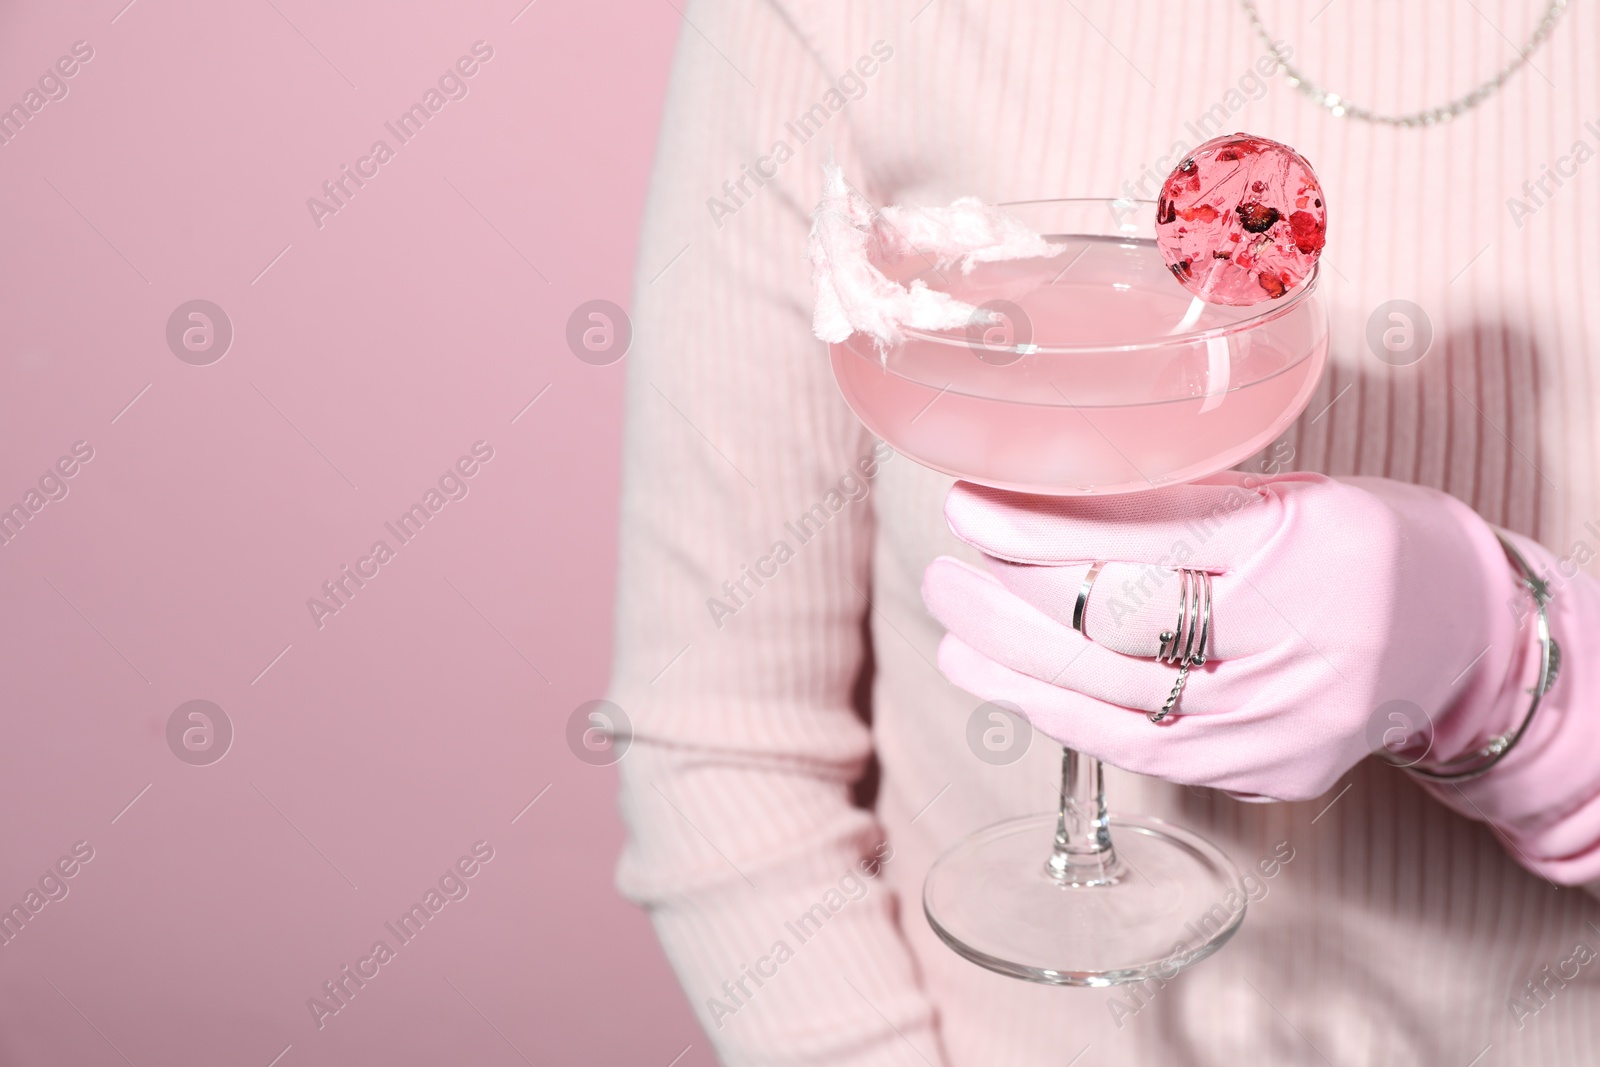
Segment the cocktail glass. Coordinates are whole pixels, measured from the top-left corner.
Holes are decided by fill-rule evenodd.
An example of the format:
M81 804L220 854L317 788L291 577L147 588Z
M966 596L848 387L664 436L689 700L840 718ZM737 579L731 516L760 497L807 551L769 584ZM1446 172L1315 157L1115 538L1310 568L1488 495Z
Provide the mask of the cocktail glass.
M1042 495L1102 495L1138 492L1205 477L1245 461L1275 439L1304 409L1321 375L1328 349L1327 316L1314 272L1286 295L1249 307L1210 306L1192 297L1167 270L1154 241L1155 204L1129 200L1048 200L1001 205L1063 250L1055 256L980 265L967 275L915 255L876 266L901 283L915 278L987 311L963 331L908 330L905 342L882 354L863 334L829 347L835 377L848 403L867 427L901 453L943 473L997 488ZM1059 810L1010 820L980 830L949 849L931 868L924 886L924 911L934 931L955 951L990 970L1042 983L1097 987L1170 976L1217 951L1241 925L1247 900L1240 873L1224 853L1204 838L1153 817L1107 813L1102 764L1090 755L1064 748Z

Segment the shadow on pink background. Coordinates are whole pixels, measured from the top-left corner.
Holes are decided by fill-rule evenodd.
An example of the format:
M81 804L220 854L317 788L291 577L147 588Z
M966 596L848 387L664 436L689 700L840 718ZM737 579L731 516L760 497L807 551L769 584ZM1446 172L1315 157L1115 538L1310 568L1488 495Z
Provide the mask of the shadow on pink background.
M641 914L615 896L610 878L620 843L612 770L581 763L564 739L572 709L603 692L610 644L622 366L580 362L565 342L568 316L586 300L628 301L634 246L677 15L672 7L619 1L318 4L300 0L85 0L6 7L0 17L0 105L25 108L0 126L5 331L0 360L0 594L4 599L5 743L0 748L0 909L0 988L0 1065L636 1064L689 1067L713 1062ZM422 129L403 141L387 126L439 88ZM420 532L389 527L418 503L428 517ZM397 923L417 903L429 917L417 934Z

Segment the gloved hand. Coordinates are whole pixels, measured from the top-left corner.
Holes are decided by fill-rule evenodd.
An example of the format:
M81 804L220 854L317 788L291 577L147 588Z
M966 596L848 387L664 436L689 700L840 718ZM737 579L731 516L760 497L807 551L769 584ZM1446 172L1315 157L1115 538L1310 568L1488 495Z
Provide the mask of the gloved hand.
M1438 491L1393 481L1299 473L1266 478L1228 471L1196 483L1125 496L1093 498L1036 498L958 482L946 502L946 518L957 536L986 554L989 574L944 556L925 572L923 600L949 632L939 648L939 667L952 682L983 699L1013 701L1040 732L1130 771L1267 798L1295 800L1319 796L1376 748L1403 749L1431 765L1463 753L1510 726L1525 710L1532 636L1513 610L1527 599L1492 529L1464 504ZM1167 699L1178 668L1155 660L1162 630L1172 630L1179 617L1179 566L1213 575L1212 637L1207 664L1193 669L1172 716L1156 725L1146 717ZM1089 563L1107 560L1088 597L1085 637L1071 628L1073 609ZM1423 715L1391 716L1392 701L1410 701Z

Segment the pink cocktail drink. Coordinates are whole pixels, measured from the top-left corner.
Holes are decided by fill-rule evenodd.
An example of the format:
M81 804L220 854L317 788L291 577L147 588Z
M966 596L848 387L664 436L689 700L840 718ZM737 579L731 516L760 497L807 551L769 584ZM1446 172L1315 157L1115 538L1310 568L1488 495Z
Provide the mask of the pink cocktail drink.
M910 331L906 341L882 354L861 334L831 348L832 367L846 399L868 428L905 455L942 472L1004 489L1055 495L1116 494L1191 480L1237 464L1272 442L1304 408L1322 373L1328 349L1327 319L1316 301L1314 276L1282 298L1249 308L1200 303L1173 278L1151 239L1112 233L1049 238L1064 247L1058 256L981 265L966 275L913 260L882 267L902 280L913 275L967 303L996 311L1000 321L976 322L967 331Z
M1273 274L1282 285L1258 285L1263 302L1244 306L1202 302L1178 281L1198 278L1193 262L1170 269L1156 243L1156 204L1059 200L1001 206L1027 229L1020 257L983 264L968 272L896 252L913 244L906 232L866 240L867 257L886 277L907 286L917 281L974 309L966 329L904 330L905 339L881 351L862 332L829 347L834 374L848 403L869 429L914 461L954 476L1007 490L1054 495L1127 494L1196 479L1236 465L1272 442L1303 410L1319 380L1328 352L1328 326L1315 275ZM1244 921L1243 879L1229 857L1202 837L1148 816L1108 813L1100 762L1087 754L1064 748L1059 809L986 826L949 848L927 872L923 910L939 939L973 963L1012 977L1056 985L1102 986L1169 978L1218 950ZM897 294L933 309L921 322L959 322L965 309L910 290ZM1039 256L1035 235L1043 235L1057 254ZM1241 901L1220 923L1217 901ZM920 220L903 212L897 216L915 233ZM1203 609L1184 604L1181 617L1191 619ZM841 242L823 252L850 250Z

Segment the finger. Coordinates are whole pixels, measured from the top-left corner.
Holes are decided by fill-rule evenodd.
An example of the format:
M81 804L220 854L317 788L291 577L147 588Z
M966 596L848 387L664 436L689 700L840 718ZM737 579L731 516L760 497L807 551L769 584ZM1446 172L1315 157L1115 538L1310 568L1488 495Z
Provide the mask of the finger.
M1206 760L1196 743L1206 737L1204 724L1177 719L1154 725L1141 713L1100 701L1072 690L1055 687L1000 665L954 635L945 635L936 654L941 672L954 684L982 700L1006 702L1020 708L1032 726L1059 743L1131 772L1158 776L1177 783L1217 786L1239 783L1232 774L1220 770L1215 759Z
M1199 482L1114 497L1047 497L1013 493L958 481L947 498L944 514L954 535L989 555L1019 563L1089 562L1100 559L1225 572L1268 540L1284 520L1283 486L1295 484L1291 476L1271 481L1235 472L1227 472Z
M1129 656L1151 658L1160 653L1163 633L1172 630L1178 618L1180 595L1178 573L1149 564L1105 563L1097 572L1084 600L1082 633L1097 644ZM1002 586L1058 623L1073 628L1091 564L1052 566L1022 564L986 557L987 568Z
M1097 644L1051 618L1005 589L994 577L950 557L941 557L927 568L922 592L928 609L950 632L988 657L1012 669L1055 686L1067 688L1118 706L1154 711L1163 705L1176 679L1176 668L1151 659L1131 657Z
M1305 800L1325 794L1338 777L1311 766L1292 750L1270 755L1252 743L1253 727L1230 716L1177 716L1156 725L1139 713L1039 681L996 662L951 634L942 639L937 656L940 671L954 684L983 700L1004 702L1020 709L1031 725L1059 743L1126 770L1177 783L1215 788L1254 802Z
M1155 657L1161 649L1161 635L1176 628L1182 607L1182 585L1177 571L1151 564L1106 563L1096 575L1084 603L1084 633L1091 641L1129 656ZM1212 579L1212 623L1208 637L1208 656L1220 659L1242 658L1272 646L1279 638L1278 616L1261 614L1258 595L1227 575ZM1072 627L1090 564L1045 565L1021 564L986 556L987 569L1008 590L1061 624Z

